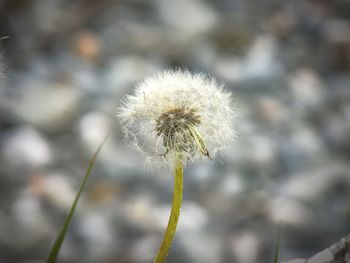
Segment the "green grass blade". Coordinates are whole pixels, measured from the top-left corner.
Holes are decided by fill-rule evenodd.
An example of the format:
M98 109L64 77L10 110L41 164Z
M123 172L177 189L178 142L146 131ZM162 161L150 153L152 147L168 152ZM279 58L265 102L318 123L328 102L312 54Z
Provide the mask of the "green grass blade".
M282 225L280 221L279 223L278 230L278 239L275 250L274 259L274 263L278 263L279 261L279 252L280 248L281 234Z
M73 203L69 213L67 216L63 226L58 235L51 249L49 256L47 260L47 263L55 263L66 233L76 208L77 204L82 193L89 178L97 157L103 146L109 137L111 135L109 135L105 137L105 138L101 143L93 156L90 161L85 175L81 184L78 192Z

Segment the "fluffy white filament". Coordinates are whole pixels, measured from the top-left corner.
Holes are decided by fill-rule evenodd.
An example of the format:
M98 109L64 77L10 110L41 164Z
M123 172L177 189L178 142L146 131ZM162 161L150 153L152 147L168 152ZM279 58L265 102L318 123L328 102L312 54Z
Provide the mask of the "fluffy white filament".
M231 94L223 90L223 86L218 86L215 80L203 74L192 74L187 71L177 70L179 71L166 71L155 76L147 79L137 85L134 95L127 96L118 112L126 136L137 150L145 154L147 160L154 164L164 163L180 156L186 162L204 158L211 158L220 147L227 145L234 139L234 112Z

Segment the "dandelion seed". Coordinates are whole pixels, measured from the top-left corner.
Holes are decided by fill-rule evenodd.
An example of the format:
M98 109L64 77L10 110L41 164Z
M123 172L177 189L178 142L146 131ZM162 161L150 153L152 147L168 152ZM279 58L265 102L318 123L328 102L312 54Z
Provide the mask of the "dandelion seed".
M135 95L128 96L120 110L119 116L122 121L125 134L133 143L135 148L146 154L151 161L173 164L175 169L174 190L171 212L167 228L162 243L153 263L163 263L166 258L176 231L182 201L183 183L183 167L187 162L202 158L210 159L220 147L226 145L234 139L232 98L230 94L226 92L211 79L202 74L191 74L187 71L166 71L151 78L147 79L136 87Z

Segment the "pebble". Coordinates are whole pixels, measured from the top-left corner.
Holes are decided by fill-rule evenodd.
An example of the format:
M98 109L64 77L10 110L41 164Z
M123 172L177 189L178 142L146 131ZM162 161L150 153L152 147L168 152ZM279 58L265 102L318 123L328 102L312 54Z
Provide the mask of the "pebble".
M204 1L196 0L158 0L157 4L159 15L163 22L167 24L170 27L188 35L192 35L193 36L204 32L209 30L215 26L218 21L218 17L215 11L208 5ZM181 14L181 18L180 20L178 14Z
M7 111L15 117L20 123L27 123L47 131L56 132L67 129L77 116L80 106L80 101L81 97L78 89L68 84L60 83L52 83L41 80L33 80L28 82L22 83L23 87L18 89L16 96L12 96L4 99L4 105Z
M230 239L229 244L233 258L238 262L243 263L251 263L258 262L262 247L262 240L253 232L245 231L247 232L238 233L233 237Z
M65 212L69 210L73 202L77 192L78 188L73 187L71 178L67 175L60 172L53 172L48 174L40 174L34 175L30 178L29 189L36 194L42 198L48 201L56 207L60 209Z
M312 221L313 215L312 211L306 206L296 199L281 196L270 199L267 208L267 212L269 217L273 222L277 223L281 222L283 225L296 227L300 228L309 226Z
M11 210L12 227L8 230L8 237L12 236L11 237L10 242L16 242L12 245L21 249L26 249L31 247L38 242L47 240L53 231L53 226L46 214L39 198L34 194L24 189L19 195L12 205Z
M347 174L348 167L341 164L334 164L332 165L322 166L311 171L302 173L296 173L282 184L280 188L280 192L287 196L297 199L305 201L310 203L319 202L324 198L326 193L332 186L336 182L341 180L344 184L349 182L348 172Z
M115 237L117 236L108 217L99 211L88 211L90 212L85 212L83 217L81 217L78 228L81 236L84 240L84 249L87 253L82 256L87 260L91 262L95 262L104 259L104 261L108 259L109 256L111 256L115 248L119 246L118 241Z
M311 69L305 68L300 68L295 73L290 76L289 81L289 87L293 96L294 96L294 101L298 108L303 107L313 108L318 106L324 101L325 93L325 87L317 73Z
M187 262L196 262L207 263L220 262L223 249L223 242L218 235L209 231L201 230L203 231L187 231L180 233L177 237L178 246L183 249L183 257L187 258Z
M29 126L23 126L15 129L4 138L2 150L1 149L2 157L6 162L6 163L14 168L19 169L25 169L30 168L41 167L50 164L53 160L53 152L47 138L37 130L33 127Z

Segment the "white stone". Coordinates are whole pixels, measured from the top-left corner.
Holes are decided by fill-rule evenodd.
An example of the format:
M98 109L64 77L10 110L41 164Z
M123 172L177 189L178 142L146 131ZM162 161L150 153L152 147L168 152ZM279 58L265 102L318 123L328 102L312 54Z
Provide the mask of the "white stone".
M12 132L5 140L4 145L2 150L2 154L4 158L8 164L18 168L29 167L34 167L41 166L49 164L52 160L53 154L51 149L48 143L42 134L33 128L29 126L25 126L17 129Z
M218 21L218 17L215 11L203 1L197 0L157 0L160 16L165 23L174 28L182 32L189 34L196 34L204 32L209 30L215 26Z
M272 199L269 201L267 209L270 219L277 223L277 222L281 222L283 224L297 226L304 226L309 223L312 218L312 213L309 209L298 201L294 199L285 197L278 197Z
M281 185L280 191L283 195L302 200L306 201L310 201L319 200L323 197L324 193L332 186L332 182L335 182L341 180L349 183L350 179L347 171L350 169L346 166L342 165L338 163L331 165L327 165L306 173L302 173L293 175L288 181Z
M83 215L79 224L79 228L87 242L87 246L88 255L86 255L88 258L97 261L109 254L114 249L118 246L117 240L115 240L111 222L101 211L91 211Z
M260 78L271 77L277 73L280 73L282 67L277 59L277 50L278 46L275 40L272 36L267 35L263 35L258 37L256 41L251 48L248 53L246 57L243 61L241 67L241 78L245 79L252 78Z
M203 230L199 231L188 231L182 232L177 234L176 238L180 245L179 246L185 250L185 253L188 257L188 262L195 262L208 263L221 262L222 253L223 249L223 244L222 239L218 236L212 233Z
M80 94L77 88L69 85L56 83L54 84L43 81L31 81L21 84L26 85L25 90L21 94L14 98L11 98L4 102L6 107L11 112L20 120L46 130L53 131L66 128L73 120L75 118L80 105Z
M8 234L11 235L11 242L15 242L16 248L27 248L38 242L48 239L53 230L48 218L46 217L44 212L39 198L34 194L27 190L23 190L15 201L12 207L11 211L11 215L13 219L11 223L11 227Z
M316 106L322 102L324 98L325 92L323 84L320 79L318 75L313 70L309 69L300 69L290 76L289 81L289 86L294 98L295 103L300 105L311 106Z
M44 176L38 176L33 179L31 185L31 190L35 191L36 193L49 200L53 204L58 207L65 211L69 211L78 190L78 185L76 188L72 187L71 178L67 178L67 175L62 174L58 172L47 174Z
M112 131L112 117L108 117L108 116L99 112L90 112L82 117L78 124L78 128L80 137L83 142L90 150L92 152L96 151L97 148L101 142L104 138L106 136Z
M244 263L251 263L258 262L259 252L261 248L262 244L262 242L258 236L255 233L251 232L245 232L240 234L239 234L232 239L230 243L235 258L236 258L237 262Z

